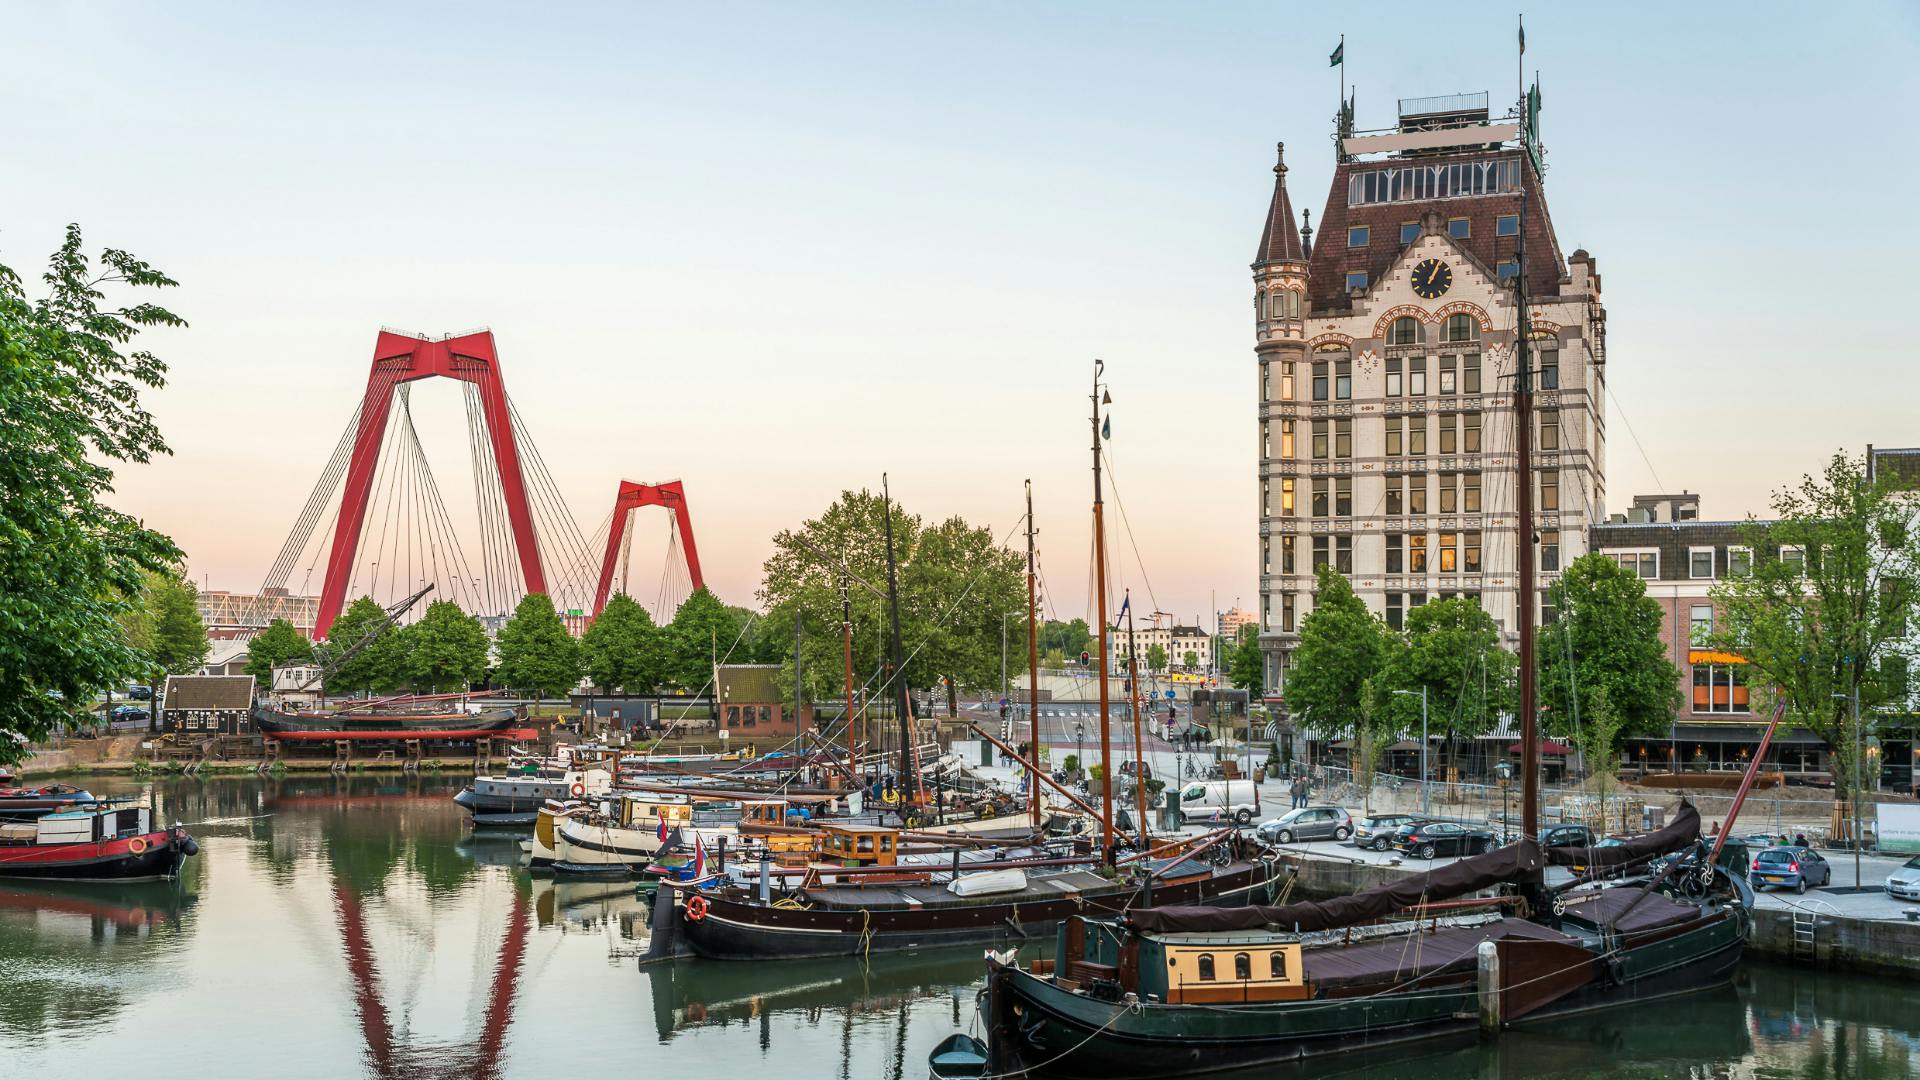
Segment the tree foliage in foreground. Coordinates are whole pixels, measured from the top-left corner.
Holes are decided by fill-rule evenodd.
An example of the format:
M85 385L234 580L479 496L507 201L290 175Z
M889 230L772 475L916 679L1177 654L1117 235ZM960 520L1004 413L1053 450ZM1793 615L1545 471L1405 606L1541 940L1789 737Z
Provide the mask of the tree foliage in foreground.
M1665 733L1682 701L1678 686L1679 674L1660 635L1665 616L1657 600L1647 596L1644 580L1601 553L1590 553L1574 560L1548 589L1549 602L1558 614L1554 622L1537 628L1535 650L1542 729L1557 737L1579 742L1586 715L1596 709L1596 698L1602 691L1617 719L1616 739Z
M147 302L111 303L107 291L168 288L177 283L125 251L103 250L97 270L85 254L79 226L69 226L44 275L45 294L30 300L14 270L0 264L0 484L0 733L37 741L73 715L75 704L91 701L148 670L150 661L121 633L120 617L140 602L144 572L166 573L182 556L169 538L105 504L117 463L143 463L169 450L139 394L163 385L166 365L133 341L143 329L185 326L184 321L163 307ZM19 740L0 736L0 761L19 760L27 750Z

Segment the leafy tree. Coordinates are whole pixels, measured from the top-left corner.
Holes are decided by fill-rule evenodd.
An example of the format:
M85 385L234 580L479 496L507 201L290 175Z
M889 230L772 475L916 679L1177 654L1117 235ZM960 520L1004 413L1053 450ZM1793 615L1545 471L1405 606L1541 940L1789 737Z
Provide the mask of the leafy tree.
M260 684L270 686L273 668L290 664L304 663L312 659L312 644L286 619L275 618L269 626L249 643L249 660L246 670Z
M613 596L581 640L581 649L588 676L595 686L611 691L621 688L630 693L649 693L665 680L668 663L668 644L666 631L656 626L646 610L625 594L621 593Z
M1166 649L1158 643L1153 643L1147 651L1146 658L1148 670L1155 673L1163 672L1166 668L1168 661L1168 654Z
M204 662L210 650L208 635L197 610L197 590L191 581L177 574L167 574L151 579L146 598L152 629L150 652L157 668L167 674L184 674L192 671Z
M1710 592L1720 612L1709 645L1744 657L1751 689L1764 692L1777 687L1791 721L1821 737L1834 752L1836 791L1851 793L1854 764L1863 752L1854 735L1853 698L1857 692L1864 736L1871 733L1871 712L1884 705L1904 703L1908 695L1916 596L1913 585L1920 573L1920 528L1916 528L1914 499L1890 475L1868 484L1864 460L1836 453L1820 477L1804 476L1797 488L1779 491L1772 499L1776 522L1746 524L1744 540L1756 556L1748 573L1723 578ZM1783 547L1805 553L1802 558L1780 559Z
M91 701L147 669L148 663L122 632L119 617L140 603L143 572L164 572L181 558L170 538L103 504L117 462L144 463L169 451L139 396L142 389L163 386L166 365L147 350L124 351L141 329L185 326L184 320L154 303L107 304L105 287L165 288L177 283L124 251L105 249L97 272L83 253L79 226L70 226L44 277L45 297L30 300L16 272L0 264L0 483L0 731L37 741L70 717L74 704ZM15 738L0 737L0 761L18 760L27 748Z
M1040 665L1044 668L1052 670L1059 670L1065 668L1068 663L1068 658L1063 652L1056 648L1043 651L1040 660Z
M531 690L540 698L562 695L578 684L582 670L579 643L570 635L547 595L530 592L517 606L514 614L500 629L497 640L499 662L497 676L502 685L523 690Z
M1191 671L1198 668L1199 664L1199 657L1197 651L1193 650L1186 650L1183 656L1183 665L1187 670Z
M1249 691L1250 698L1256 700L1262 697L1264 690L1264 660L1259 644L1259 630L1256 624L1247 624L1240 627L1238 644L1231 650L1228 667L1228 678L1233 687Z
M1681 701L1677 672L1660 637L1664 615L1658 601L1646 596L1643 580L1601 553L1590 553L1572 562L1549 589L1549 601L1558 613L1555 623L1538 627L1536 638L1539 696L1544 709L1541 726L1558 737L1573 739L1598 691L1604 691L1621 724L1616 736L1650 735L1665 731Z
M950 706L954 690L998 689L1003 615L1025 607L1024 560L998 545L991 533L955 517L932 526L894 506L893 529L898 572L902 642L907 658L906 683L914 688L936 687L947 676ZM796 611L804 627L802 677L808 694L838 696L844 679L840 626L842 619L842 563L861 579L884 591L886 580L885 505L877 493L847 491L818 517L774 536L774 554L766 561L760 597L767 605L767 623L784 628L789 642ZM854 659L857 684L870 685L884 701L894 693L874 678L889 657L888 614L885 599L852 582L846 594L852 608ZM790 695L793 675L790 656L779 679Z
M416 690L427 693L440 693L464 690L485 678L489 659L489 642L482 623L451 601L441 600L430 604L420 621L406 628L403 635L407 677Z
M340 664L326 680L325 689L330 695L360 692L386 692L406 685L409 673L409 644L405 632L397 628L389 628L360 651ZM333 621L324 644L315 646L315 659L324 663L340 656L360 642L385 621L385 609L370 597L364 596L357 599Z
M1284 688L1289 709L1303 727L1331 736L1349 728L1360 732L1363 719L1392 716L1391 710L1368 698L1373 683L1387 665L1396 640L1381 619L1368 610L1344 577L1325 564L1318 567L1314 608L1301 623L1301 641L1294 653Z
M1583 757L1588 777L1587 784L1596 796L1592 803L1587 822L1598 831L1608 831L1605 813L1607 804L1615 784L1619 761L1619 733L1624 721L1620 714L1613 707L1605 686L1598 686L1585 699L1577 742Z
M1065 622L1049 620L1044 622L1040 629L1040 645L1043 650L1056 649L1063 655L1077 660L1080 652L1091 651L1092 632L1084 619L1076 618Z
M1427 602L1408 611L1401 647L1389 651L1391 661L1382 679L1387 690L1426 691L1430 734L1444 735L1450 744L1456 739L1476 736L1492 729L1502 713L1510 713L1517 707L1517 657L1501 648L1499 628L1491 616L1472 599L1459 597ZM1415 695L1390 694L1386 703L1395 723L1407 731L1419 731L1421 702Z
M667 664L664 682L690 692L697 692L710 686L715 661L738 663L746 661L751 653L742 653L743 625L732 610L723 604L709 589L702 587L683 601L667 631Z

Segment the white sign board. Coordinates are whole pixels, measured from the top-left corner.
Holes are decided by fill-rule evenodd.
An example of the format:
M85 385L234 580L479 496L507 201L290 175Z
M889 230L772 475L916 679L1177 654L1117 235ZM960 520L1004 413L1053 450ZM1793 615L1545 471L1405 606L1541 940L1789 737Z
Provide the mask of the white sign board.
M1909 804L1877 803L1876 808L1877 817L1876 830L1879 848L1884 851L1914 853L1920 853L1920 805Z

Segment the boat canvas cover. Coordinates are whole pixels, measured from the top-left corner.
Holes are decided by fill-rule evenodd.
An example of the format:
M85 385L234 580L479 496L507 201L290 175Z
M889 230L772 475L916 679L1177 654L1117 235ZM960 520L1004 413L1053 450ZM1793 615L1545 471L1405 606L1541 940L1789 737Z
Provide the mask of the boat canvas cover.
M1681 903L1636 887L1602 889L1597 895L1574 895L1567 898L1566 916L1589 924L1597 928L1610 928L1623 933L1650 931L1684 923L1700 917L1701 911L1698 905Z
M1683 800L1676 810L1672 821L1662 829L1629 837L1617 845L1594 847L1583 845L1556 846L1545 849L1546 859L1556 865L1606 867L1636 863L1685 848L1699 839L1701 819L1698 810L1688 801Z
M1464 896L1539 872L1542 865L1541 849L1533 839L1523 838L1520 842L1348 896L1276 906L1253 905L1235 908L1169 907L1135 910L1126 918L1135 929L1151 932L1198 932L1255 930L1271 927L1303 933L1356 925L1428 902Z
M1433 932L1420 931L1354 945L1307 949L1303 957L1308 981L1321 989L1403 982L1476 963L1476 952L1481 942L1513 938L1569 942L1568 936L1523 919L1506 918L1488 924L1446 928Z

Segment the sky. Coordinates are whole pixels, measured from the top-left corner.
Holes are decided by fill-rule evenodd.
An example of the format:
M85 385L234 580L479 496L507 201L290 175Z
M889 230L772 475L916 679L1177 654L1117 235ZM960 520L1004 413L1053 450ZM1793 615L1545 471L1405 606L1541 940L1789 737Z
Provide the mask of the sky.
M491 327L506 386L585 536L606 518L618 480L685 480L706 580L725 601L752 605L771 536L888 473L896 499L929 519L956 515L1009 536L1031 478L1051 615L1089 615L1089 380L1100 357L1114 398L1110 508L1119 583L1184 620L1256 599L1256 395L1249 267L1272 185L1273 143L1286 140L1294 205L1319 211L1332 170L1331 124L1339 83L1326 58L1343 33L1360 128L1391 125L1396 98L1472 90L1517 95L1513 6L1336 3L687 5L11 4L0 51L8 136L0 142L0 261L32 279L70 221L98 247L129 249L182 282L164 300L192 324L142 339L172 367L167 387L147 397L175 453L119 473L114 503L177 538L197 580L216 589L258 589L355 408L381 326L432 334ZM1765 514L1768 495L1840 449L1920 444L1910 330L1915 108L1920 108L1920 7L1747 3L1562 5L1527 14L1526 69L1543 83L1548 199L1563 247L1597 257L1609 310L1609 509L1643 491L1697 491L1707 518ZM424 447L469 546L475 543L460 391L429 382L412 399ZM659 512L638 521L630 589L644 603L659 597L667 527ZM319 591L313 544L289 583Z

